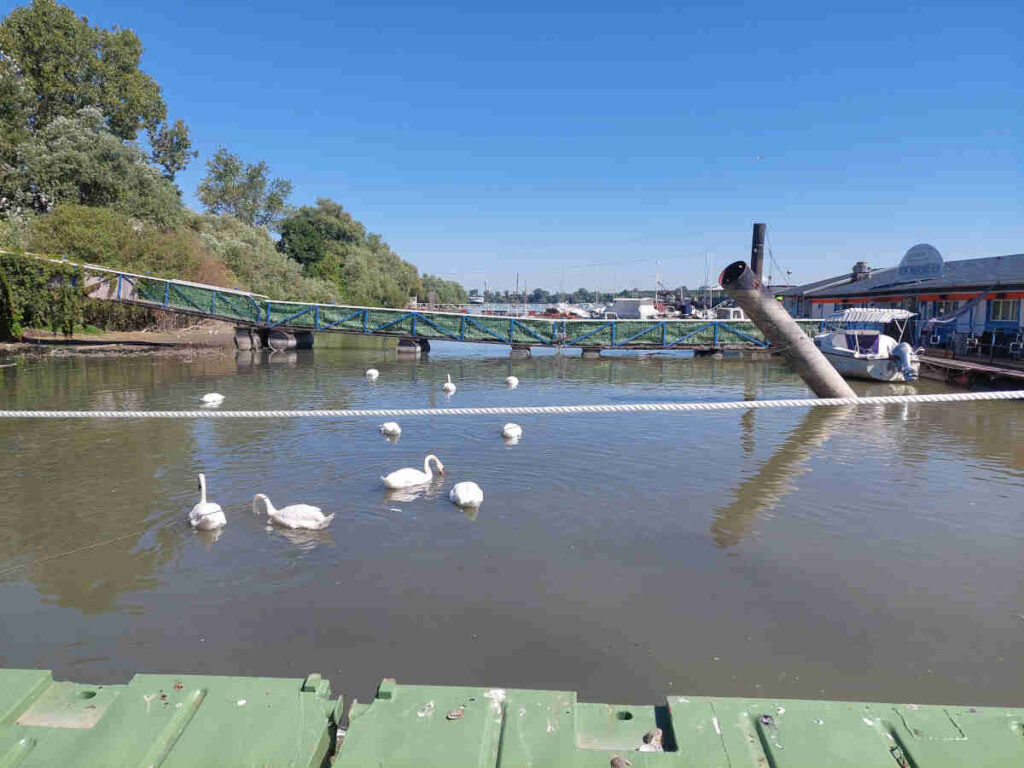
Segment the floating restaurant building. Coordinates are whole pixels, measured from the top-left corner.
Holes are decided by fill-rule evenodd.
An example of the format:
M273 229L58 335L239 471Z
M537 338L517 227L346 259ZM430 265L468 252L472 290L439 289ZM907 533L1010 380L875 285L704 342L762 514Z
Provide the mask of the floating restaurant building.
M984 338L999 345L1019 342L1022 334L1022 301L1024 297L1024 254L1019 254L954 261L944 261L938 250L928 244L919 244L910 249L896 268L871 269L866 262L858 262L847 274L775 292L793 317L825 318L849 308L901 308L917 313L922 342L939 345L955 335L970 338Z

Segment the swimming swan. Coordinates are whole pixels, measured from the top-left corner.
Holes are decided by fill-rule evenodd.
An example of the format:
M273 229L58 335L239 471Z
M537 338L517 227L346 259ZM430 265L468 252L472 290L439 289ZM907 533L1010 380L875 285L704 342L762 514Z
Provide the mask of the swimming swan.
M460 482L451 489L449 496L450 501L455 505L459 507L479 507L483 501L483 493L480 487L474 482Z
M512 389L518 387L519 383L519 378L513 375L509 375L505 380L505 384L507 388Z
M301 529L316 530L326 528L334 518L335 514L325 516L319 507L303 504L289 505L279 510L275 508L269 498L264 494L256 494L253 499L253 512L258 515L265 512L270 521L288 529Z
M380 425L379 427L379 431L382 436L389 437L395 437L400 436L402 431L400 425L396 422L391 421Z
M219 393L214 392L205 394L200 398L204 404L213 405L219 405L225 400L225 396Z
M438 473L444 475L444 465L435 455L431 454L424 458L424 468L422 472L414 468L403 468L381 477L386 488L395 489L412 487L429 483L433 477L430 466L431 461L436 462Z
M218 529L226 525L226 517L220 505L212 502L208 502L206 496L206 486L205 475L201 473L198 476L198 483L201 499L189 512L188 521L192 528L207 531Z
M456 390L456 386L451 380L450 373L447 377L447 381L443 384L442 389L445 393L449 395L454 394Z
M523 435L523 430L521 426L515 423L506 423L501 430L502 437L507 438L519 438Z
M365 378L370 381L374 381L378 378L379 374L378 370L374 368L366 369Z

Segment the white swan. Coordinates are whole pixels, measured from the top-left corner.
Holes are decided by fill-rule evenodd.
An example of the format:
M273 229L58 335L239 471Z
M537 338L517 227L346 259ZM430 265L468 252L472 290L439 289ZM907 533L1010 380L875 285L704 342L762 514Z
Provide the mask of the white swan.
M444 474L444 465L435 455L431 454L424 457L424 468L422 472L414 468L402 468L380 478L388 489L406 488L426 484L434 477L430 467L431 460L436 463L439 474Z
M279 510L274 507L270 499L264 494L256 494L253 499L253 513L258 514L265 513L271 521L285 528L316 530L326 528L334 518L335 514L325 516L319 507L303 504L289 505Z
M368 368L364 374L366 379L370 381L374 381L378 378L379 374L378 370L374 368Z
M513 375L509 375L505 380L505 384L507 388L512 389L518 387L519 383L519 378Z
M502 437L507 438L513 438L517 439L521 437L523 433L523 430L521 426L515 423L506 423L501 430Z
M389 437L395 437L400 436L402 431L400 425L396 422L391 421L380 425L379 427L379 431L382 436Z
M442 390L448 395L454 394L456 391L456 386L451 380L450 374L448 374L446 382L442 385Z
M476 483L467 481L456 484L451 490L449 496L450 501L455 505L459 507L479 507L483 501L483 494L482 490Z
M201 473L197 476L200 494L200 500L189 513L188 520L192 528L206 531L218 529L226 525L226 517L220 505L212 502L208 502L206 496L206 486L205 475Z
M219 405L225 400L225 396L219 393L214 392L205 394L200 398L204 404L213 405Z

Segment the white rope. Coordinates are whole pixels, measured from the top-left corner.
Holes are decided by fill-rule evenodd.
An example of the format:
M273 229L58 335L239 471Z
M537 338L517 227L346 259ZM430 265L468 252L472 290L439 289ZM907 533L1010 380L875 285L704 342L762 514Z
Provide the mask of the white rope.
M528 406L473 407L459 408L289 410L196 410L170 411L0 410L0 418L9 419L161 419L184 418L205 419L284 418L339 418L441 416L464 416L567 415L597 413L691 412L782 408L881 405L892 405L908 403L942 403L1024 399L1024 390L931 394L848 398L820 398L711 402L612 404L604 405Z

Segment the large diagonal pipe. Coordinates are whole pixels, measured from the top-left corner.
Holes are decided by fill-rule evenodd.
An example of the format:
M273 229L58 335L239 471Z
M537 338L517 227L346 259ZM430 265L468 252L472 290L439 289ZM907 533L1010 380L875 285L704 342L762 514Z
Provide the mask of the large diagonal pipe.
M724 289L744 311L769 341L774 351L782 355L791 368L801 377L818 397L833 398L853 398L857 395L806 334L783 307L764 287L758 277L743 260L728 265L720 276L720 283Z

